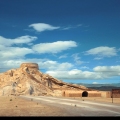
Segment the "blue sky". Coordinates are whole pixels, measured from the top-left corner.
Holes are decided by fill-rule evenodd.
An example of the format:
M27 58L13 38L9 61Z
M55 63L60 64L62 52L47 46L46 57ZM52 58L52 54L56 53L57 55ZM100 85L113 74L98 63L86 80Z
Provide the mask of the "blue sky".
M79 83L94 83L92 84L101 83L120 83L120 43L119 45L120 37L120 0L0 0L0 72L4 72L12 68L18 68L22 62L34 62L39 64L39 69L44 73L50 74L52 76L66 82Z

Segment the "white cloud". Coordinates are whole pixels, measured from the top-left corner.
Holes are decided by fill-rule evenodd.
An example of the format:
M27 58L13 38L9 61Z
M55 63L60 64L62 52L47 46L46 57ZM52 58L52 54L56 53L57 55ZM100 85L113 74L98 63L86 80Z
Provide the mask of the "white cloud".
M26 54L34 53L31 49L27 48L22 47L24 48L16 47L2 47L2 51L1 49L0 54L1 60L7 60L5 59L10 60L11 59L24 57Z
M51 75L52 76L53 76L59 79L74 79L72 80L76 79L80 80L80 79L84 80L85 79L102 79L102 75L101 77L99 73L98 73L87 71L82 71L78 69L73 69L69 71L67 70L58 71L54 71L50 70L52 71L47 71L46 73Z
M120 66L98 66L94 68L93 67L93 72L89 71L83 71L78 69L64 70L61 71L57 70L52 71L54 70L49 70L45 73L47 73L59 79L73 79L73 80L75 79L82 80L80 79L84 80L86 79L91 80L89 79L94 80L107 79L113 77L120 76Z
M0 37L0 45L7 46L11 46L13 43L14 42L10 39L5 38L1 36ZM1 46L0 48L1 50Z
M61 30L68 30L74 27L66 27Z
M98 84L98 82L94 82L91 84Z
M73 67L73 65L72 64L67 62L63 63L58 63L57 61L47 60L41 63L40 64L40 68L43 68L49 70L56 70L54 71L58 70L60 71L63 70L67 70Z
M79 55L78 57L79 53L76 53L71 56L73 57L75 62L77 62L75 63L79 65L85 62L81 61Z
M83 25L81 24L79 24L74 26L70 25L66 27L62 28L62 30L67 30L80 27Z
M17 44L17 45L26 44L32 44L33 41L37 39L37 37L33 36L32 36L27 35L25 36L18 37L14 39L7 38L0 36L0 72L4 71L5 73L5 71L16 67L16 66L20 61L20 59L25 59L25 55L30 54L35 52L31 49L24 47L12 47L12 45Z
M49 60L45 60L47 61L42 61L44 62L40 63L40 68L45 69L50 69L55 70L56 68L58 63L55 61Z
M81 24L76 25L79 27L80 27L83 25Z
M29 36L28 35L24 36L18 37L14 39L5 38L1 36L0 37L0 70L1 72L4 71L14 68L19 68L21 63L26 62L34 62L39 64L40 70L43 69L48 70L45 72L59 79L79 79L77 80L83 79L81 80L88 79L96 79L94 80L100 79L104 79L116 76L120 76L120 66L97 66L91 71L85 70L87 71L79 70L81 69L89 69L88 67L84 66L83 66L79 69L74 64L66 62L60 63L59 62L48 59L29 59L25 57L28 54L35 54L36 52L41 53L51 53L53 54L61 52L64 50L67 50L73 47L77 47L77 43L74 41L58 41L50 43L42 43L34 45L33 45L32 49L25 47L14 47L11 45L18 44L16 45L23 44L32 44L33 41L37 39L37 37L33 36ZM114 56L117 55L116 49L113 46L112 48L108 47L97 47L86 52L87 54L98 55L98 58ZM72 56L77 64L81 64L84 62L82 61L81 61L78 53L74 54ZM67 55L65 54L61 56L58 59L67 57ZM72 69L75 68L77 69Z
M116 65L118 66L98 66L92 69L96 72L120 72L120 65Z
M2 68L6 70L17 68L19 68L21 63L24 61L20 59L14 59L12 60L7 60L1 61L0 65L1 67Z
M14 39L14 44L25 44L30 43L36 40L38 38L36 36L32 36L26 35L27 36L22 36Z
M8 59L10 58L3 60L1 58L0 67L0 71L3 72L1 71L5 72L7 70L14 68L19 68L21 63L28 62L38 63L40 70L40 71L44 69L46 71L45 73L49 74L54 77L60 79L70 79L75 80L75 79L79 80L83 80L87 79L90 80L90 79L94 80L105 79L117 76L120 76L120 68L119 64L118 66L98 66L94 68L93 67L93 71L85 71L77 69L72 69L74 68L74 64L69 63L67 62L59 63L59 62L47 59L30 59L22 57L16 58L15 56L15 59L13 54L13 59ZM83 68L87 69L86 65L85 67L84 65Z
M0 72L4 72L10 69L14 69L19 68L22 63L30 62L35 63L41 64L45 59L33 59L19 58L18 59L16 58L12 59L10 59L9 61L9 59L1 61L0 64ZM41 68L41 67L40 66L40 68Z
M19 37L13 39L7 38L0 36L0 54L1 60L8 60L13 59L26 57L24 56L31 53L35 53L34 52L32 49L24 47L13 47L11 46L16 44L19 45L23 44L32 45L32 42L38 38L34 36L25 35L27 36L23 36Z
M37 59L33 58L35 59L20 58L19 59L17 58L14 59L1 61L0 64L0 71L1 73L2 71L3 70L5 71L13 68L19 68L21 64L21 63L28 62L37 63L39 66L40 71L44 69L44 70L48 69L46 70L52 70L56 71L57 70L61 71L64 70L68 70L74 66L70 63L67 62L63 63L65 62L61 63L56 62L58 61L54 61L47 59ZM2 70L1 68L3 68Z
M116 76L120 76L120 65L116 65L118 66L98 66L92 69L96 72L101 73L101 74L104 78L108 78Z
M98 60L104 59L101 57L96 57L93 59Z
M56 70L67 70L72 68L73 66L71 63L65 62L63 63L62 63L58 65Z
M25 35L27 36L23 36L15 38L16 39L5 38L1 36L0 37L0 45L6 46L10 46L14 44L27 44L32 42L38 38L34 36Z
M95 59L101 59L103 57L109 57L116 56L117 55L117 51L115 47L99 46L101 47L97 47L89 50L85 52L85 55L96 55L99 56Z
M86 66L82 66L82 67L79 68L81 69L88 69L90 68Z
M59 59L66 58L67 58L67 57L66 53L65 55L61 55L59 58Z
M35 47L40 47L40 51L41 49L43 50L39 52L41 53L45 53L49 52L54 53L60 52L64 50L70 49L72 47L77 47L76 42L72 41L59 41L51 43L46 43L38 44L33 46L33 49L25 47L14 47L11 45L18 44L32 44L32 40L33 41L37 39L37 37L27 36L22 36L14 39L10 39L2 37L0 37L0 53L1 59L0 66L0 71L7 70L18 67L20 66L17 66L24 62L35 62L39 64L40 68L40 69L55 70L67 70L73 67L73 65L72 64L67 62L63 63L58 63L57 61L53 61L48 59L30 59L26 58L26 55L29 54L36 54L36 52L34 50L37 48ZM39 50L39 48L36 49Z
M44 23L35 23L28 26L31 27L38 32L42 32L48 30L53 30L61 28L59 27L55 27L51 25Z
M72 41L56 41L58 42L48 43L43 43L37 44L33 46L33 50L39 53L56 53L60 52L64 50L70 49L72 47L77 47L77 46L76 42Z

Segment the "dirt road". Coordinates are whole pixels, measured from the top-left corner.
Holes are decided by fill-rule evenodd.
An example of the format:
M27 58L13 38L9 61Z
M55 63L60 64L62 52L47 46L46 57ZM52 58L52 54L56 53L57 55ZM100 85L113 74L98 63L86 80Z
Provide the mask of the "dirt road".
M90 97L92 98L87 97L81 98L68 98L62 97L38 96L1 96L0 99L0 116L40 116L38 117L45 116L80 116L116 116L120 116L120 98L116 98L114 99L114 103L111 103L111 98L101 98L95 97L97 98Z
M32 99L34 101L51 106L51 108L53 107L57 107L61 109L63 109L66 114L66 115L73 116L120 116L120 104L116 104L108 102L102 102L89 100L85 99L87 100L81 99L76 99L64 98L56 97L40 96L21 96L22 98L29 99L29 100Z

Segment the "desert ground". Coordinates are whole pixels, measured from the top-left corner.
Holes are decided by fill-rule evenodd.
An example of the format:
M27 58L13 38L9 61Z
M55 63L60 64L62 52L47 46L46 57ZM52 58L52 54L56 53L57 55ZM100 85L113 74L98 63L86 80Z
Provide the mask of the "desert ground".
M55 107L49 107L51 106L41 104L31 100L31 101L20 98L16 96L1 96L0 99L0 116L66 116L66 114L64 114L63 110L60 109Z
M0 116L69 116L69 113L66 112L62 109L57 107L53 107L43 104L35 102L36 101L28 100L24 99L17 96L1 96L0 99ZM85 101L89 100L92 101L107 102L111 103L112 102L112 98L108 98L92 97L83 97L81 98L68 98L71 99L80 99ZM120 98L113 98L113 104L120 104Z

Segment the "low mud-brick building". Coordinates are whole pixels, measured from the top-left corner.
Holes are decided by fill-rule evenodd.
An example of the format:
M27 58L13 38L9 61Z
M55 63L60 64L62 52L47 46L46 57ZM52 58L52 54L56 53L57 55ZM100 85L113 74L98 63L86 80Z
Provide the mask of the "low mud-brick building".
M104 91L90 90L79 90L77 91L67 90L62 92L62 96L67 97L103 97L110 98L111 96L111 91Z

